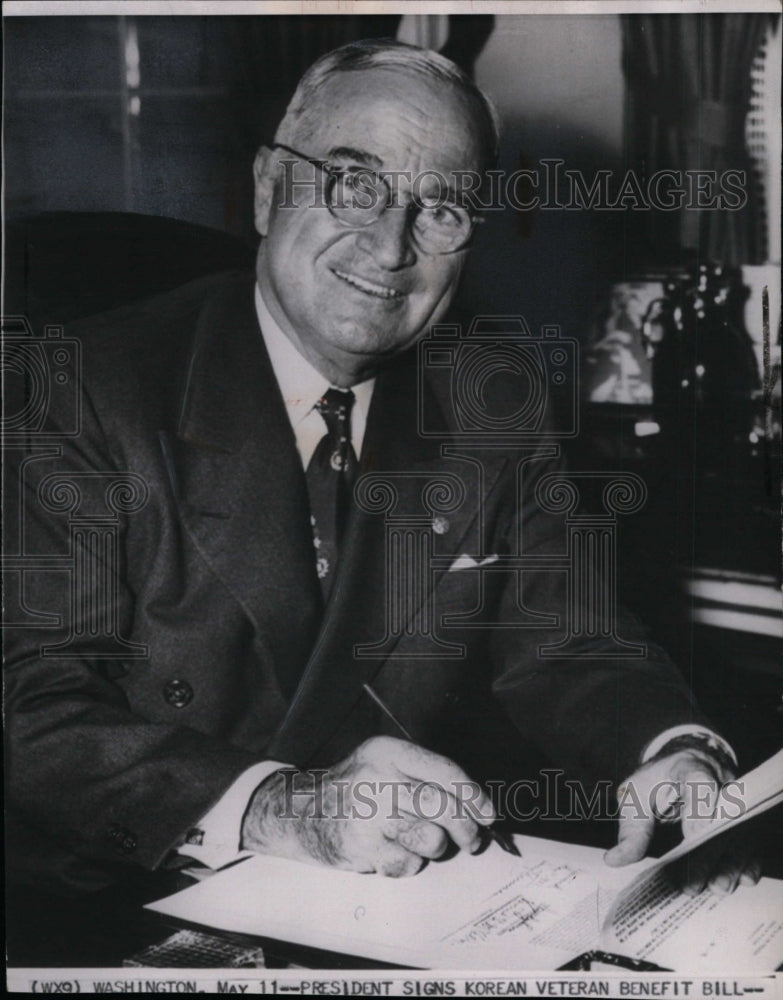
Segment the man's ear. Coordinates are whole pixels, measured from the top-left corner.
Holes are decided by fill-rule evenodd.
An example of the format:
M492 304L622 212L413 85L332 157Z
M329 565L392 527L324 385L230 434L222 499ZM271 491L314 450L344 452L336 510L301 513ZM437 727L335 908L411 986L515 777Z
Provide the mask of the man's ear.
M273 199L277 166L277 159L272 149L262 145L255 158L253 167L254 183L254 214L255 228L262 237L267 234L269 219Z

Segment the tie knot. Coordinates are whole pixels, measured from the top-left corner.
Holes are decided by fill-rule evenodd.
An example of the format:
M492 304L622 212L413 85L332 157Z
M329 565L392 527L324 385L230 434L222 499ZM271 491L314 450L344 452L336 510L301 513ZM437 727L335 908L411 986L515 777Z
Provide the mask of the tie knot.
M315 408L323 418L330 436L338 442L345 443L350 440L350 423L351 411L356 398L351 390L340 390L330 387L323 396L316 402Z

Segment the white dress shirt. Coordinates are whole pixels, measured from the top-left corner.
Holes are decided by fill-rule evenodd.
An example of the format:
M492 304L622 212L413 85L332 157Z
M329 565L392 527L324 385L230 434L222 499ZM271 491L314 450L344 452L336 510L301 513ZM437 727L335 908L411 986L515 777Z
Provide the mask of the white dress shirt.
M305 470L318 443L326 432L324 420L313 407L330 386L323 377L295 347L273 318L262 298L260 290L256 285L255 294L256 310L262 334L296 440L296 444ZM240 852L241 827L244 814L255 789L265 778L286 765L276 761L267 760L258 763L241 774L212 808L188 835L188 841L178 848L178 853L190 857L211 868L219 868L250 852ZM360 456L375 379L370 379L352 387L356 399L352 413L351 428L352 442L356 455ZM706 735L716 740L736 763L736 758L730 746L710 731L699 725L681 725L665 731L655 738L643 752L640 763L647 761L662 749L669 740L685 734Z
M256 310L270 361L282 395L288 417L295 434L296 442L304 469L308 465L314 451L326 432L324 420L314 407L330 386L325 379L298 350L278 325L267 308L256 284L255 295ZM351 386L356 400L351 415L351 436L355 454L359 457L365 433L367 417L375 383L375 378Z

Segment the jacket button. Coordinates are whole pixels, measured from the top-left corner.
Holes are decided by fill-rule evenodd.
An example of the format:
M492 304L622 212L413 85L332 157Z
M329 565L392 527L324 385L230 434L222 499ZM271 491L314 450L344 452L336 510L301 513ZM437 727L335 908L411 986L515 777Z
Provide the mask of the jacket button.
M185 681L178 679L171 679L164 687L163 691L164 697L167 703L176 708L184 708L191 702L194 696L193 690L190 684Z
M123 853L128 854L132 853L137 848L137 840L132 834L126 834L126 835L119 844L119 848Z
M108 831L109 838L113 843L114 849L120 853L129 854L136 850L137 844L137 840L134 834L130 830L116 823L111 825Z

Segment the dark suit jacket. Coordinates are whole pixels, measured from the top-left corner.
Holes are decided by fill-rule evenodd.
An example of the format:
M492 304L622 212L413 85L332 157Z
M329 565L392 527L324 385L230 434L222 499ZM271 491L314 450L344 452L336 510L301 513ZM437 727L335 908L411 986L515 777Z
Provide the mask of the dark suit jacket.
M112 865L132 863L154 869L245 767L267 756L301 765L330 763L373 734L392 731L360 687L369 680L420 742L454 757L479 776L497 775L498 761L513 775L542 759L576 776L619 778L634 770L643 745L665 727L693 720L694 708L676 670L652 644L642 659L540 659L536 648L559 637L551 628L449 628L439 632L444 642L463 644L465 654L422 658L429 647L415 623L392 638L382 658L356 658L354 646L382 641L387 631L386 528L383 513L353 512L331 600L325 615L315 572L305 480L293 435L257 324L251 274L229 274L201 279L164 296L84 322L72 330L83 350L81 432L51 447L42 436L72 421L73 394L52 391L47 423L21 462L21 543L27 555L79 558L109 524L116 534L86 577L90 594L76 611L68 607L72 567L26 571L21 600L30 620L47 626L8 629L6 670L12 831L24 848L14 866L79 886L104 882ZM514 552L520 523L529 554L564 551L563 524L539 511L531 495L536 476L550 467L544 458L527 464L521 512L516 499L517 454L493 449L479 477L474 459L441 455L452 417L440 400L426 402L443 419L443 440L424 439L418 432L415 359L403 358L377 379L361 459L361 473L389 473L399 493L395 514L422 515L421 487L427 476L446 471L464 482L466 497L432 535L435 556ZM563 573L525 571L520 594L513 573L485 575L484 608L504 621L522 606L564 617ZM468 611L479 603L477 573L437 572L432 596L436 613ZM106 473L133 473L149 495L142 509L127 513L116 497L107 522ZM40 649L63 641L73 620L84 625L77 639L61 651ZM80 499L54 491L53 472L74 483ZM619 623L624 639L643 640L638 624L627 618ZM106 633L122 637L115 656L106 654Z

